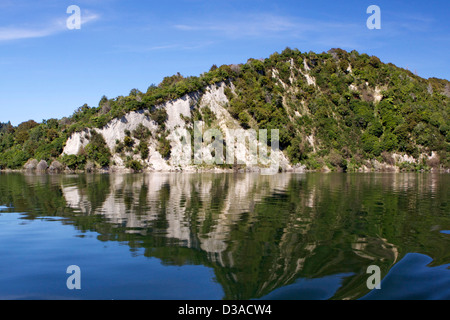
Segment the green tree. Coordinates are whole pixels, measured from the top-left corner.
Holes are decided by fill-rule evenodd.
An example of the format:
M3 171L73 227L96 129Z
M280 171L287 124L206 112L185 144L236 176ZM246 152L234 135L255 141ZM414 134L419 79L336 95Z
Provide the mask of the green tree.
M105 141L103 136L95 131L91 131L90 141L87 145L85 149L87 158L95 162L101 167L105 167L109 165L111 156L111 153Z

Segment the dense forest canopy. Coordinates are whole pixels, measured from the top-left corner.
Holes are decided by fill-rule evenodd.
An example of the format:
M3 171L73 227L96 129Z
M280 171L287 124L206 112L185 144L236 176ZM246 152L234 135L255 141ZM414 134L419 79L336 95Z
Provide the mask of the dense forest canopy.
M101 128L113 119L122 117L128 112L142 110L163 129L167 116L166 110L155 107L167 101L195 92L203 92L208 85L224 82L228 85L225 91L229 101L226 107L229 113L245 128L280 130L280 146L293 164L302 163L309 169L319 169L326 166L332 169L349 170L358 168L366 159L377 159L381 162L393 164L392 153L400 153L419 159L420 154L437 154L432 161L424 161L406 169L450 168L450 81L434 78L424 79L407 70L381 62L379 58L354 51L348 52L341 49L333 49L319 54L287 48L282 52L273 54L267 59L249 59L245 64L214 66L202 75L185 77L179 74L164 78L159 85L150 85L145 93L133 88L128 95L114 98L102 97L97 106L82 105L68 118L43 120L40 124L32 120L24 122L15 127L9 123L0 123L0 169L20 169L31 159L50 161L57 160L70 168L83 168L90 161L98 167L107 167L110 163L111 151L106 147L102 137L94 137L82 154L72 157L62 156L64 145L71 134L90 128ZM161 149L165 156L170 156L170 145L161 134ZM135 149L144 155L149 150L143 139ZM203 117L194 110L192 119Z

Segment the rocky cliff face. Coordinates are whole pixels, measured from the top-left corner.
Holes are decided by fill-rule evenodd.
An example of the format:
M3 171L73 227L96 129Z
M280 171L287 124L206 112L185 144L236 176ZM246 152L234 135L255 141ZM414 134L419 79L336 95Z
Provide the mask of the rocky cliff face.
M216 85L208 86L203 93L195 92L157 106L157 110L163 108L167 111L167 119L162 127L148 116L148 110L144 109L127 113L123 117L114 119L101 128L95 128L73 133L67 141L63 151L63 155L76 155L82 153L88 144L92 131L101 134L112 154L112 170L124 169L127 160L133 159L142 163L144 167L150 171L167 171L226 170L237 169L251 171L260 171L276 165L285 170L304 170L300 167L292 167L283 152L276 150L277 158L272 157L270 148L267 144L256 142L259 151L263 150L269 155L266 162L258 162L248 140L239 140L235 133L242 133L247 136L251 136L251 130L242 128L238 121L231 116L226 107L228 99L224 91L227 86L233 90L233 85L228 85L223 82ZM215 165L214 144L214 137L209 144L206 140L196 149L192 143L195 137L194 112L201 112L211 113L209 123L202 121L198 122L203 135L208 130L221 133L225 142L223 149L222 165ZM146 141L148 145L148 157L143 158L133 150L117 152L117 144L122 142L128 134L143 126L151 132L150 137ZM235 139L234 151L235 159L232 165L226 163L226 146L227 138L234 135ZM159 151L159 140L163 134L170 143L171 152L169 157L164 158ZM141 140L131 136L133 146L137 146ZM196 163L194 159L200 159L200 163Z

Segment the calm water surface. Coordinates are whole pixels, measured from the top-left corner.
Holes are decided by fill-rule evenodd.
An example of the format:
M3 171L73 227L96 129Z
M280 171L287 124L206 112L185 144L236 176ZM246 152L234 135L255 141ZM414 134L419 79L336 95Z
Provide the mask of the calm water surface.
M274 176L263 176L256 174L173 174L45 175L0 174L0 299L450 299L450 204L449 192L450 174L334 174L281 174ZM81 268L81 290L67 290L67 268L72 264ZM367 269L371 264L381 268L381 290L367 289Z

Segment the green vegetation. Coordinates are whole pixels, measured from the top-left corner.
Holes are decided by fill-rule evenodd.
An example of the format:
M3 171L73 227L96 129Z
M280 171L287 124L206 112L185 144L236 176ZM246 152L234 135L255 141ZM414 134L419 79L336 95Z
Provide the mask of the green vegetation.
M9 123L0 123L0 168L19 169L31 158L48 161L57 158L61 154L66 137L59 132L59 120L51 119L38 124L32 120L20 124L15 128Z
M160 134L160 136L158 142L158 151L164 159L168 159L170 157L171 153L171 149L170 142L167 138L167 134Z
M85 155L64 155L61 160L62 160L62 163L72 170L84 170L86 165L87 159Z
M136 129L132 132L133 137L139 140L147 140L151 135L151 131L147 128L141 123L140 123ZM166 115L163 121L163 124L167 119L167 114L165 111L165 109L163 109Z
M125 164L126 168L131 169L136 172L138 172L142 170L143 169L143 165L140 161L136 160L129 159Z
M148 143L144 141L140 141L140 142L138 146L138 150L140 153L142 159L145 160L149 157L149 148Z
M226 107L229 112L244 128L270 129L280 129L280 147L294 164L298 163L306 165L310 169L320 169L325 165L334 170L356 170L367 160L375 159L384 162L383 154L401 153L418 159L421 154L438 153L431 164L425 161L423 169L450 167L450 81L435 78L423 79L407 70L383 63L376 57L354 51L349 52L336 48L322 53L305 53L287 48L282 52L273 54L267 59L249 59L246 64L214 66L209 71L197 77L185 77L179 74L164 78L159 85L151 85L145 93L135 89L131 90L128 96L121 96L111 99L103 96L97 107L81 106L69 118L44 120L41 124L31 120L14 127L9 123L0 123L0 168L19 169L30 159L50 161L59 160L70 168L81 168L90 160L100 167L109 166L111 155L102 138L94 136L80 155L60 157L65 143L72 133L92 128L101 128L114 118L120 118L132 111L142 112L158 126L158 132L154 133L159 144L158 148L164 158L170 157L170 147L165 126L168 116L163 103L196 92L202 93L208 85L224 82L228 85L224 91L229 101ZM119 153L130 152L140 153L143 159L148 157L148 140L152 134L147 128L141 126L132 132L127 132L124 140L117 143L114 151ZM187 122L194 120L203 120L208 127L216 120L213 112L207 107L192 106L192 118L183 119Z
M108 166L110 162L111 154L102 135L92 130L91 134L90 141L85 149L87 157L87 159L94 161L99 167L104 167Z
M348 170L347 164L353 162L355 169L359 167L364 159L376 159L382 162L381 152L406 154L418 158L421 153L430 155L433 150L439 154L440 164L448 168L450 164L450 117L449 92L450 84L447 80L433 79L426 80L391 64L383 64L377 57L336 49L321 54L305 53L287 48L280 54L275 52L269 59L261 60L251 59L241 67L241 72L232 80L235 87L234 93L229 89L225 92L230 101L228 108L231 115L244 127L280 129L280 147L285 150L292 163L304 163L310 169L319 169L323 163L332 169ZM314 148L308 141L308 136L314 136ZM309 84L306 75L313 79L316 84ZM429 169L430 165L425 165L423 169Z

